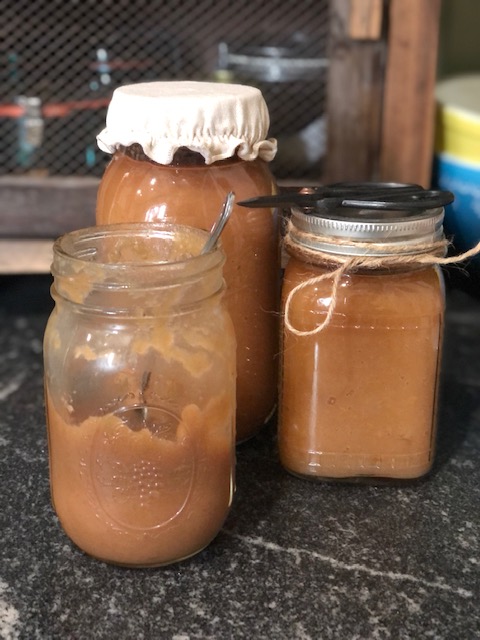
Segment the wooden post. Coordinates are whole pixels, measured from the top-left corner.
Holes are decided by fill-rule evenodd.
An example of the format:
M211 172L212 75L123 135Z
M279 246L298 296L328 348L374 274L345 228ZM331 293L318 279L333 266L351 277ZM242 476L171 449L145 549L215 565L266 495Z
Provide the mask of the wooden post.
M374 0L331 0L330 60L327 97L327 126L328 130L327 157L324 181L331 182L350 180L355 181L370 180L377 178L380 143L384 69L385 41L381 33L383 0L381 4ZM367 4L373 13L366 15L363 10Z
M358 40L376 40L381 37L383 16L383 0L351 0L349 22L348 31L350 38Z
M441 0L390 0L388 35L388 56L386 70L380 160L380 177L384 180L418 183L425 187L430 186L435 120L435 89Z

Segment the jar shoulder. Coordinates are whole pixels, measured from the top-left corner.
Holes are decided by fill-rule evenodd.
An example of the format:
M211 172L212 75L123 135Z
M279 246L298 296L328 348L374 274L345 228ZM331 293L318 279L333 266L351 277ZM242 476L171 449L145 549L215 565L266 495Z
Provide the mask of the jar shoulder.
M275 182L274 178L268 163L258 158L252 161L244 161L236 159L205 165L162 165L142 160L137 160L124 155L115 155L109 163L101 180L100 189L108 189L113 185L116 189L125 190L136 190L140 185L145 189L149 186L151 192L158 192L162 188L177 188L181 186L183 190L191 188L197 190L197 195L201 195L203 191L220 182L225 190L228 185L234 185L239 189L244 189L248 192L255 186L263 193L267 186L270 191Z
M271 193L275 182L268 163L258 158L252 161L244 161L233 159L208 165L161 165L146 161L134 159L124 155L115 155L107 166L99 188L101 198L112 197L113 192L129 192L140 197L148 194L162 198L173 190L182 197L181 192L194 191L197 198L202 198L204 194L211 195L211 190L216 188L222 194L232 188L236 189L237 196L242 197L251 193Z
M97 223L102 224L131 221L141 221L156 222L163 219L176 219L196 226L207 227L218 213L228 191L234 191L237 201L255 196L275 193L277 189L275 181L268 164L262 160L244 161L233 159L229 162L223 162L200 166L166 166L130 158L124 155L115 155L107 168L99 186L96 211Z
M345 313L359 315L380 314L399 317L403 315L426 315L442 313L445 305L445 293L442 273L437 266L398 271L347 273L342 276L335 294L335 314ZM333 270L304 263L292 257L286 267L283 286L283 299L298 285L307 282L311 283L296 292L292 299L292 309L323 312L331 303L333 291L333 279L327 275Z

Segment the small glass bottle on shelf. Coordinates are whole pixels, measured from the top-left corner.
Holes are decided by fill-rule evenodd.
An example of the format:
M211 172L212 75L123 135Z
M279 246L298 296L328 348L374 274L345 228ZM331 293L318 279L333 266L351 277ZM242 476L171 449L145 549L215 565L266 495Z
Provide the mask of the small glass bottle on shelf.
M173 563L199 552L217 535L230 508L234 483L235 339L231 319L224 304L223 252L218 248L199 256L208 234L190 227L166 224L116 225L79 230L62 237L55 244L52 270L55 307L47 324L44 343L46 400L52 501L65 532L83 551L101 560L127 566L153 566Z
M99 148L113 155L100 184L96 212L98 224L171 221L209 229L228 192L233 190L237 200L277 192L268 163L276 154L276 141L268 138L269 114L259 89L242 85L181 81L146 83L121 87L115 91L107 114L106 127L98 136ZM226 300L235 328L237 341L237 440L242 441L255 434L268 419L275 407L277 398L278 310L280 293L278 236L276 213L272 208L250 209L236 206L221 239L226 257L224 272L227 285Z

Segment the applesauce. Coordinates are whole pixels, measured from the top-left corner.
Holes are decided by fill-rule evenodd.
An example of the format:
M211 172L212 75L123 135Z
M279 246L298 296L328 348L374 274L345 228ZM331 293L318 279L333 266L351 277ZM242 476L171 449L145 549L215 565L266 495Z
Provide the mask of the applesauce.
M368 210L368 204L358 203L358 209L335 210L326 206L317 210L294 211L286 238L286 247L289 257L285 272L282 296L283 321L282 334L280 404L278 435L279 454L282 465L294 474L310 478L362 480L366 478L408 480L425 476L432 467L435 448L437 395L445 305L443 280L436 262L445 249L442 223L444 209L420 210L421 204L414 197L413 210L408 212L408 196L405 202L393 200L388 211Z
M268 113L260 92L252 87L192 82L161 82L120 88L115 92L107 118L107 127L98 137L102 149L112 153L112 159L105 172L98 191L96 218L99 225L123 222L145 222L172 221L210 230L229 191L234 191L237 201L259 195L275 193L276 187L267 162L275 156L275 142L266 138L268 127ZM238 442L249 438L266 422L275 407L277 395L278 311L280 294L278 237L276 213L272 208L251 209L236 206L222 236L222 244L226 257L224 272L227 288L225 300L235 328L237 344L237 395L236 436Z
M339 299L331 323L319 334L301 337L284 330L282 357L283 376L279 443L281 460L286 468L301 475L336 478L370 476L408 479L425 475L431 468L434 450L436 395L444 310L443 288L440 275L436 267L414 271L376 275L360 273L346 275L341 279ZM331 294L331 282L327 281L304 289L293 299L290 319L295 327L308 331L324 319ZM290 259L285 272L284 297L298 284L315 275L326 273L319 267L307 266L298 260Z
M47 325L44 338L45 382L52 501L62 526L71 540L87 553L103 561L130 566L156 566L178 561L200 551L216 536L230 508L234 487L235 341L233 325L223 302L224 283L222 273L224 259L221 248L199 255L209 234L194 228L165 224L114 225L73 232L56 241L54 252L52 294L56 303Z
M196 404L188 405L182 410L177 424L173 415L161 413L163 433L158 433L159 411L147 410L141 424L138 419L139 408L135 408L128 420L126 412L95 416L73 425L59 414L47 392L52 497L55 510L66 533L81 549L98 559L123 565L157 566L188 557L207 546L217 534L223 523L232 498L232 416L228 408L229 398L218 398L202 411ZM165 415L170 419L169 429L165 428Z

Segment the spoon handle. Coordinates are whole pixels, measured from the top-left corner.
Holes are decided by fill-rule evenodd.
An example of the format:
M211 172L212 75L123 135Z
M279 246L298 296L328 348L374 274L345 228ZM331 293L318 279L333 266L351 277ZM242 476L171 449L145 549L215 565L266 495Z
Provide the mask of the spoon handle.
M235 194L231 190L227 195L226 199L223 204L222 210L219 216L214 223L210 231L210 235L201 252L201 254L209 253L216 245L219 237L223 230L231 214L235 198Z

